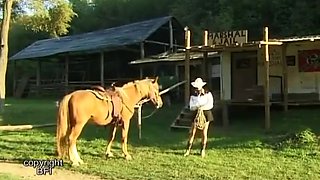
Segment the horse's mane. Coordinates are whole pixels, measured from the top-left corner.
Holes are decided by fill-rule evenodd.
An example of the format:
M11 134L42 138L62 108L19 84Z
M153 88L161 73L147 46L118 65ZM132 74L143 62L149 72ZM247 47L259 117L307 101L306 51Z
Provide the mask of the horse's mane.
M125 88L130 87L134 85L136 85L142 82L146 81L150 81L152 79L144 79L142 80L135 80L127 83L122 86L122 88Z

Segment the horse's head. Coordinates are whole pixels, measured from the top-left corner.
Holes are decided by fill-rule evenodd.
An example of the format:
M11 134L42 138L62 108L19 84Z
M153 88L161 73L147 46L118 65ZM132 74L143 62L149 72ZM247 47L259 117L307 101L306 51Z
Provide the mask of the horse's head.
M163 104L162 99L159 93L159 90L158 77L154 78L156 79L150 79L149 83L151 83L147 86L149 87L148 96L148 97L151 101L156 107L157 108L163 107L162 106Z

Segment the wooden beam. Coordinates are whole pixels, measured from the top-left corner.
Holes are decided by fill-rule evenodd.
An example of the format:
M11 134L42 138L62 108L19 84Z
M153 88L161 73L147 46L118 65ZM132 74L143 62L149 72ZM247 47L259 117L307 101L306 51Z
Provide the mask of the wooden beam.
M284 44L282 48L282 58L283 64L282 62L283 74L283 83L282 81L283 87L283 99L284 111L287 112L288 110L288 69L286 55L286 45Z
M170 43L165 43L151 40L146 40L143 42L148 43L156 44L170 46ZM177 44L172 44L173 47L179 47L183 48L185 47Z
M0 126L0 131L16 131L27 130L36 128L51 127L56 126L56 123L52 123L50 124L33 125L16 125Z
M260 41L260 44L265 45L281 45L284 43L280 42L266 40L264 41Z
M172 54L173 50L173 31L172 20L170 20L169 23L169 31L170 35L169 33L170 39L170 51Z
M100 54L100 83L103 88L104 86L104 68L105 70L104 65L104 53L103 50Z
M269 95L270 91L269 88L270 84L269 79L269 52L268 35L268 27L265 27L264 31L265 49L265 59L264 63L265 75L264 94L265 112L265 127L267 130L270 129L270 102Z
M190 48L191 50L190 43L190 30L187 28L185 28L185 43L186 47L185 60L185 70L184 75L185 73L185 79L186 83L185 88L185 105L188 105L189 101L190 91Z

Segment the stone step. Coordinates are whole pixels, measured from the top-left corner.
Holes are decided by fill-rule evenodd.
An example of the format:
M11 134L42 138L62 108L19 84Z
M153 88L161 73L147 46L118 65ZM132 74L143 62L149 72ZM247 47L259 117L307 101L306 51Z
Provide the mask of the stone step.
M175 125L190 126L191 126L192 122L191 119L177 119L176 118Z
M171 129L189 129L191 127L192 121L192 117L193 113L187 108L186 107L182 109L180 113L177 117L173 122L171 126Z

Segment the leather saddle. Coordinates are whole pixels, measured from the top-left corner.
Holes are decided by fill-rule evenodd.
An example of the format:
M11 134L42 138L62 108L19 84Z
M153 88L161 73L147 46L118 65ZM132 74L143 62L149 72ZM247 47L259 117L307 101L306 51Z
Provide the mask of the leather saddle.
M119 94L115 91L115 87L113 86L110 88L106 89L101 86L92 86L91 88L93 93L97 98L102 100L111 101L113 106L113 109L112 114L113 118L121 119L120 114L122 107L122 100Z

